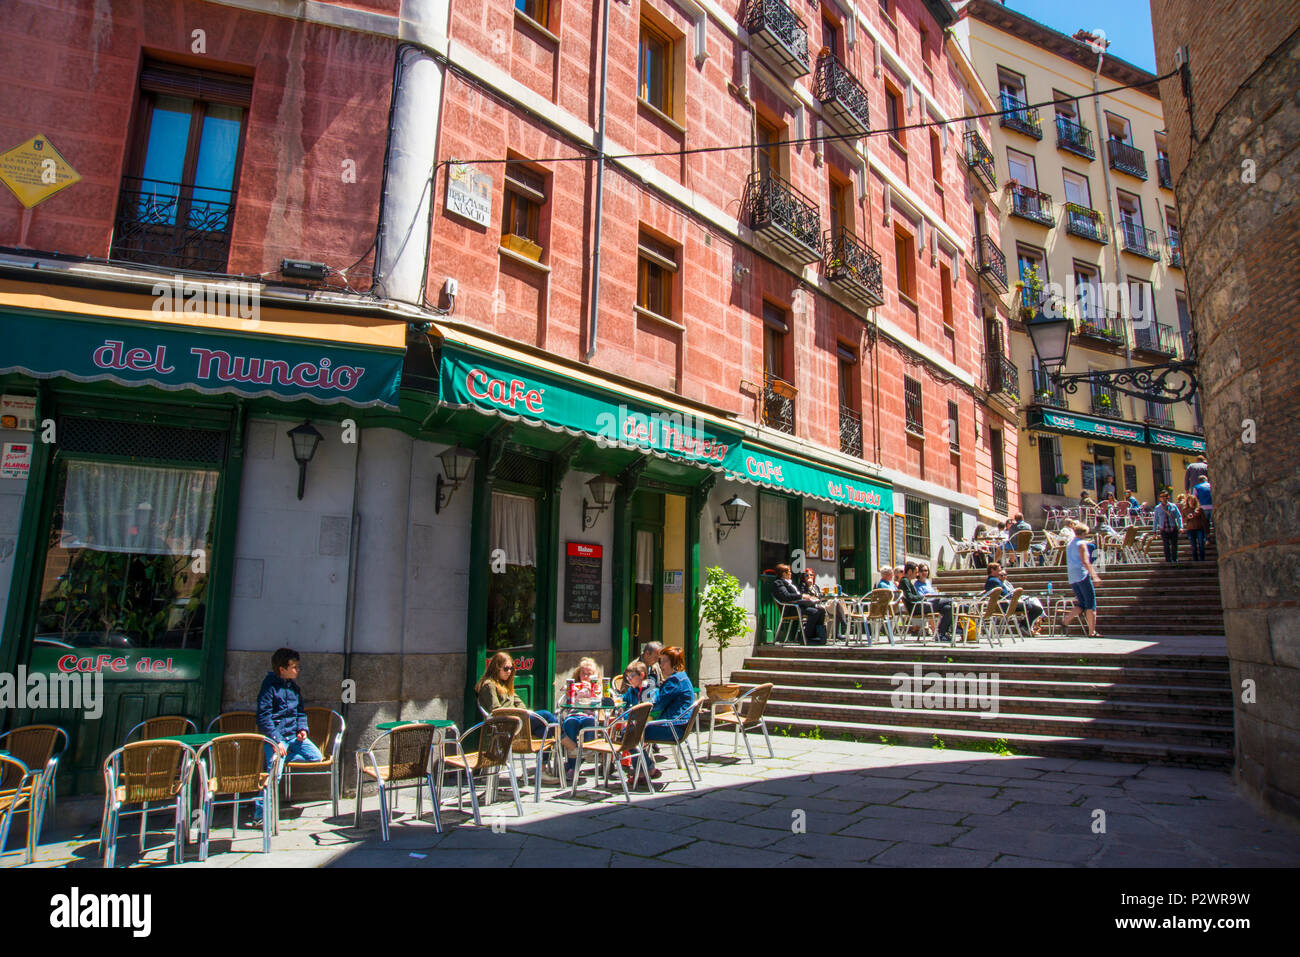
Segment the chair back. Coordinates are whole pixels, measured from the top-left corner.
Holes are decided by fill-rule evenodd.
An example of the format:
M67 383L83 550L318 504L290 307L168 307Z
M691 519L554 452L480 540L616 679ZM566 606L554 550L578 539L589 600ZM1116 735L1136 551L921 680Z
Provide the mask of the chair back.
M209 792L215 794L239 794L262 790L266 783L266 747L274 742L260 734L246 734L236 733L221 736L204 745L197 753L200 757L206 753L211 756L211 772L208 776Z
M29 786L31 782L32 773L25 761L21 760L17 756L0 755L0 793L16 792Z
M520 728L512 740L512 753L532 754L534 750L533 745L533 738L531 728L530 713L527 709L519 708L503 708L494 709L491 716L504 716L517 718L520 722Z
M640 747L653 705L649 702L643 702L630 709L627 713L627 722L620 737L615 743L620 750L625 753L635 750ZM696 701L697 709L700 702Z
M1006 613L1009 617L1014 615L1018 612L1024 589L1018 587L1013 589L1009 602Z
M1011 540L1013 551L1020 553L1028 551L1033 539L1033 532L1030 530L1022 530L1015 533Z
M1138 533L1138 529L1136 525L1129 525L1125 530L1123 539L1121 543L1121 548L1128 549L1132 547L1136 539Z
M481 772L486 769L506 765L512 752L514 740L527 721L521 719L517 714L494 713L480 726L478 751L479 757L477 771Z
M985 596L980 608L980 616L986 618L991 617L1000 613L1000 609L998 603L1002 596L1001 589L991 589Z
M388 771L386 781L420 780L428 776L431 753L438 730L430 725L419 723L398 726L386 733L389 747Z
M774 688L774 683L766 683L756 687L743 701L743 713L740 718L745 726L750 726L762 720L765 709Z
M163 737L176 736L194 732L196 728L193 722L184 716L174 715L165 715L151 718L141 722L128 731L123 742L129 742L136 731L140 730L140 740L145 741Z
M867 597L867 619L880 620L887 619L890 615L892 604L895 598L895 592L887 588L878 588L872 590Z
M696 732L699 716L706 699L702 697L697 697L692 705L688 718L683 728L681 736L683 739Z
M61 755L68 745L68 734L62 729L54 725L42 724L40 725L28 725L16 728L0 736L0 750L6 750L30 769L34 769L38 772L44 771L56 752ZM8 789L0 785L0 791Z
M138 803L149 801L168 801L175 798L187 778L194 752L183 743L172 741L144 740L127 745L110 755L105 762L106 769L113 760L120 757L120 775L116 784L123 790L123 802Z
M223 734L253 734L258 733L256 714L251 711L231 711L219 714L208 727L209 732L213 730Z
M335 744L344 730L344 722L342 716L331 709L317 706L305 708L308 725L308 738L317 745L323 759L328 760L334 757Z
M611 687L616 694L621 696L627 688L626 677L622 674L614 676L611 680Z

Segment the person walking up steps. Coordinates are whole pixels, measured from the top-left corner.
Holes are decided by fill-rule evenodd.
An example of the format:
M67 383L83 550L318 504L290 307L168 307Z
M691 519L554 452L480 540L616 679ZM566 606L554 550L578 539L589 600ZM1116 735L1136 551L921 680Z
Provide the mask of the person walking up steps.
M1088 637L1105 637L1096 630L1097 609L1095 585L1099 583L1099 577L1090 559L1086 537L1088 530L1085 524L1077 522L1072 525L1076 537L1066 546L1068 578L1077 602L1062 621L1065 630L1079 615L1083 615L1088 631Z

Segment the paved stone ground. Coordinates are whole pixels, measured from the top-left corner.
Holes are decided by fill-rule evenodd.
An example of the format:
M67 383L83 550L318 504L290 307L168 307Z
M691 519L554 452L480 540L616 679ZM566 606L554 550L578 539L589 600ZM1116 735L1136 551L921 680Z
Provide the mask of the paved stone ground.
M345 801L341 818L330 818L328 801L286 805L271 855L260 854L261 831L243 830L231 846L228 811L220 812L208 862L187 859L183 867L750 866L1042 866L1135 867L1300 866L1300 833L1263 817L1237 796L1226 773L1121 763L998 755L777 737L775 759L760 754L757 765L727 757L700 761L705 781L692 793L682 773L666 767L659 794L641 793L629 807L621 796L590 790L533 803L527 794L521 819L507 799L485 809L482 828L448 804L442 835L436 833L426 804L425 820L414 820L414 794L406 793L389 844L379 841L377 801L370 796L361 828L352 827L353 801ZM48 830L36 866L98 867L96 823ZM134 834L125 834L118 845L118 866L165 864L166 849L151 851L138 861ZM1105 811L1105 834L1093 833L1096 810ZM0 864L19 865L22 852L11 849ZM155 831L150 843L161 845L166 835ZM9 847L18 848L22 839L11 835Z

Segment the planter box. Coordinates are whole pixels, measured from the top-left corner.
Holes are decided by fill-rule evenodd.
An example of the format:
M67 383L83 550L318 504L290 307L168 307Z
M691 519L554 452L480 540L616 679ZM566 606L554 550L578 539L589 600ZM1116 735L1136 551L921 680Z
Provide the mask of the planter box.
M535 261L540 261L542 247L526 238L511 234L506 234L502 236L501 245L510 250Z

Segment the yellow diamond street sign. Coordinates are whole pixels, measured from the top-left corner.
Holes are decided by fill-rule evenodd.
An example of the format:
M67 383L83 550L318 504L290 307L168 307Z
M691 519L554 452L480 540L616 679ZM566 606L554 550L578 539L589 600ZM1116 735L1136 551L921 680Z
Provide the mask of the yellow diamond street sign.
M39 135L24 143L0 154L0 179L14 194L25 207L30 208L42 202L59 191L80 181L81 177L59 153L46 137Z

